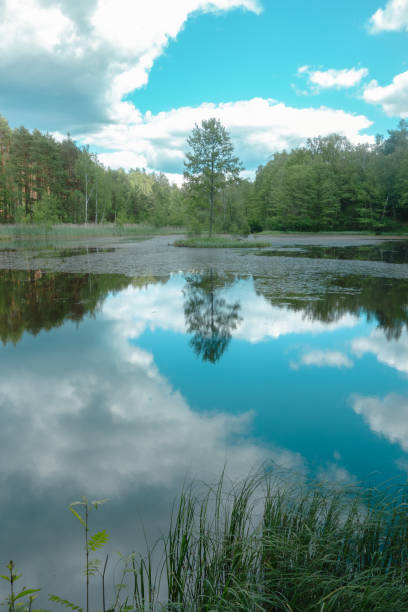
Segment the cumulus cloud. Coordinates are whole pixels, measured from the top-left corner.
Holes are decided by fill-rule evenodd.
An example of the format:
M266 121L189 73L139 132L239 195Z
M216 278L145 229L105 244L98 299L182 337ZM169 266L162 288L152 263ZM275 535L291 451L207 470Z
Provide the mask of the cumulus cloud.
M342 485L354 483L356 482L356 478L345 468L337 463L329 462L320 468L317 473L316 478L321 481L333 485L337 484Z
M376 397L354 395L351 399L353 409L357 414L362 415L372 431L384 437L392 443L397 443L402 447L404 451L408 451L408 397L395 394L389 394L383 399Z
M388 339L382 330L376 329L371 332L369 337L356 338L352 342L352 350L359 358L367 353L375 355L378 361L401 372L408 374L408 334L406 330L403 331L398 339Z
M190 16L198 12L207 13L241 8L258 13L262 10L258 0L180 0L174 3L163 0L89 0L85 1L67 0L44 2L40 0L6 0L1 8L0 39L0 81L2 85L0 99L1 110L7 116L16 115L16 121L22 121L18 114L25 110L27 102L36 100L32 118L36 126L43 129L75 132L104 122L138 120L139 113L131 104L121 101L124 95L146 84L154 61L160 56L170 40L174 40Z
M274 152L300 145L308 138L337 131L354 142L372 142L374 138L363 133L372 123L367 117L328 108L294 108L274 100L257 98L214 104L209 101L195 107L186 106L153 115L149 112L143 113L124 97L148 83L150 70L169 42L176 39L190 17L195 14L242 9L259 13L262 7L259 0L180 0L172 3L165 0L88 0L81 2L77 0L5 0L0 9L0 111L13 123L21 123L52 132L59 137L68 131L79 142L104 151L100 155L101 162L113 168L141 167L166 173L171 180L180 183L187 137L196 123L213 116L218 117L230 132L237 152L252 177L255 168Z
M54 365L52 371L37 353L26 357L31 369L20 385L12 360L3 370L0 399L4 424L0 436L4 473L25 473L40 486L52 486L67 479L74 482L78 490L92 491L94 495L118 495L131 484L136 487L151 486L174 486L181 483L187 474L214 478L227 462L231 476L239 477L268 459L289 468L299 468L302 463L300 456L285 450L256 444L247 435L251 428L252 414L229 415L221 413L209 414L193 411L180 393L175 391L157 369L152 355L136 346L122 334L116 321L111 321L108 337L86 346L75 344L66 347L66 355L59 359L51 355ZM47 440L47 444L38 444L38 440Z
M11 54L26 44L32 45L36 49L48 52L56 52L62 44L73 45L79 42L76 33L76 29L72 20L63 13L60 6L53 6L45 7L34 0L19 0L17 4L14 0L5 0L5 6L3 10L3 18L0 24L0 49L5 53Z
M402 118L408 117L408 70L395 76L390 84L381 87L375 79L371 81L364 90L363 97L366 102L371 104L380 105L385 113L389 116L398 116Z
M84 142L108 149L114 149L121 153L105 153L100 156L101 162L117 167L122 163L131 168L135 160L142 162L143 167L176 174L182 172L187 138L195 124L200 124L202 120L216 116L229 131L236 151L247 169L253 169L275 152L299 146L309 138L336 132L346 136L351 142L373 143L373 137L362 132L373 124L367 117L325 107L294 108L271 99L253 98L253 99L218 104L204 103L197 107L183 107L154 115L147 113L128 123L117 123L107 124L97 131L80 136Z
M388 0L388 1L384 9L380 8L372 15L369 21L369 29L372 34L376 34L383 31L396 31L406 29L408 29L408 0Z
M316 93L322 89L326 89L333 88L338 89L354 87L360 83L362 79L368 75L368 70L365 68L336 69L320 70L313 70L308 66L303 66L298 69L298 75L306 75L308 79L308 84L312 87L312 91Z
M300 360L302 365L322 367L350 368L353 366L353 362L344 354L338 351L331 351L316 350L309 352L302 355Z
M182 275L174 275L165 286L151 285L143 289L130 287L120 293L110 297L103 305L103 312L109 319L118 320L118 336L136 338L147 329L162 329L185 334L185 322L183 312L183 292L184 281ZM223 296L227 303L239 302L241 319L231 336L235 338L255 343L272 338L276 339L282 336L295 333L310 333L317 334L355 326L359 319L352 315L345 315L337 321L328 324L304 318L302 313L273 305L265 298L255 293L252 280L238 282L223 291ZM345 356L329 353L326 359L338 362L348 360Z

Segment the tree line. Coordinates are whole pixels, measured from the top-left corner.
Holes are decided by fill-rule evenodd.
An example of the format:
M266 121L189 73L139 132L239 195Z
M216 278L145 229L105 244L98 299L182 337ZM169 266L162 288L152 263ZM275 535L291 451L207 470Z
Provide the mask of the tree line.
M42 331L59 327L67 321L79 323L87 316L93 316L99 311L108 295L131 286L142 289L157 284L165 284L170 277L131 277L115 274L63 274L38 270L1 270L0 275L0 343L18 343L26 332L36 335ZM289 291L274 295L255 277L255 292L275 306L300 313L308 320L322 322L326 324L338 321L346 315L365 316L368 322L375 322L389 340L398 340L403 330L408 328L408 279L393 279L391 284L389 278L349 275L341 277L327 278L320 293L307 300ZM191 335L189 344L197 357L207 362L216 363L226 351L234 331L242 320L240 300L228 301L226 290L238 281L248 277L228 274L221 275L210 269L199 273L192 273L186 276L183 290L185 326L186 332Z
M295 231L356 230L382 231L395 229L408 222L408 122L401 120L396 129L388 131L387 137L377 136L374 145L353 145L344 137L336 134L309 139L304 146L274 154L266 164L258 168L254 182L239 177L242 165L234 154L229 134L216 118L196 125L186 143L191 149L186 153L184 186L171 185L164 174L135 169L129 171L106 169L88 147L80 147L68 136L61 142L36 130L32 132L23 127L11 129L6 119L0 116L0 222L69 223L149 223L158 226L185 226L195 234L205 230L220 232L246 233L267 230Z
M324 137L309 139L305 145L290 152L277 153L266 165L259 168L254 183L252 215L250 221L253 230L257 228L290 231L294 230L309 231L334 230L369 230L380 231L393 228L408 221L408 123L401 119L396 130L389 130L387 139L377 135L375 145L353 145L344 137L335 134Z
M6 119L0 116L0 222L27 222L41 223L45 222L94 223L112 222L127 223L154 223L158 226L183 224L181 191L169 182L164 174L147 173L139 169L129 171L105 169L88 147L78 147L69 135L61 142L57 142L51 135L35 130L31 132L23 127L11 129Z

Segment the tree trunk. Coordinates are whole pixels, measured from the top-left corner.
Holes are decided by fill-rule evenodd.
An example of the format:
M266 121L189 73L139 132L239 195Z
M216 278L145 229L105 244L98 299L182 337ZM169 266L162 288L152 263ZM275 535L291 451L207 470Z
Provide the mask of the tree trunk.
M211 188L210 197L210 215L209 234L210 239L212 235L213 221L213 216L214 200L214 196L213 191Z
M212 160L211 167L211 173L210 194L210 219L209 234L210 239L212 235L213 222L214 204L214 163Z
M86 173L85 178L85 192L86 190L85 197L85 224L87 224L88 212L88 177Z

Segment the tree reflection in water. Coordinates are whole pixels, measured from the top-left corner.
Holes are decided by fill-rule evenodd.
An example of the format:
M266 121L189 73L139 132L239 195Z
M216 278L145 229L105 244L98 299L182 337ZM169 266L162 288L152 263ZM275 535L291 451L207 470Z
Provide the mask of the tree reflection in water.
M191 274L186 277L186 285L183 291L184 295L184 312L187 332L194 334L190 341L190 345L198 357L205 361L216 363L224 353L231 339L231 335L241 320L239 313L241 307L239 302L227 303L222 293L225 288L235 282L235 277L226 278L218 276L212 269L203 274Z

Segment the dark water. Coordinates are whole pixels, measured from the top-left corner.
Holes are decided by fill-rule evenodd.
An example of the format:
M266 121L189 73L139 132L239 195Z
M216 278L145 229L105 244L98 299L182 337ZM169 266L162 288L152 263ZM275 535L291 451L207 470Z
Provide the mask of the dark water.
M80 528L66 509L69 503L84 494L91 498L108 497L112 500L93 517L95 527L106 527L112 538L111 554L143 549L143 528L155 536L166 529L171 503L184 482L194 477L212 481L224 466L233 479L264 463L280 465L301 474L337 482L365 482L377 484L391 478L405 483L408 466L408 281L405 264L370 263L363 269L349 254L347 268L326 268L325 254L309 269L291 255L280 264L284 268L258 266L258 262L275 260L237 252L203 265L205 256L163 275L151 258L144 275L60 272L28 265L26 270L0 269L0 408L2 416L0 494L3 526L0 535L0 563L14 558L30 586L42 585L43 591L76 597L81 579L82 543ZM96 256L116 257L113 247L88 252Z
M285 256L318 259L361 260L359 261L377 261L389 263L404 264L408 263L408 242L404 241L390 241L382 243L366 245L346 246L324 246L308 245L283 247L279 249L268 249L257 253L257 255L262 256L280 257Z

